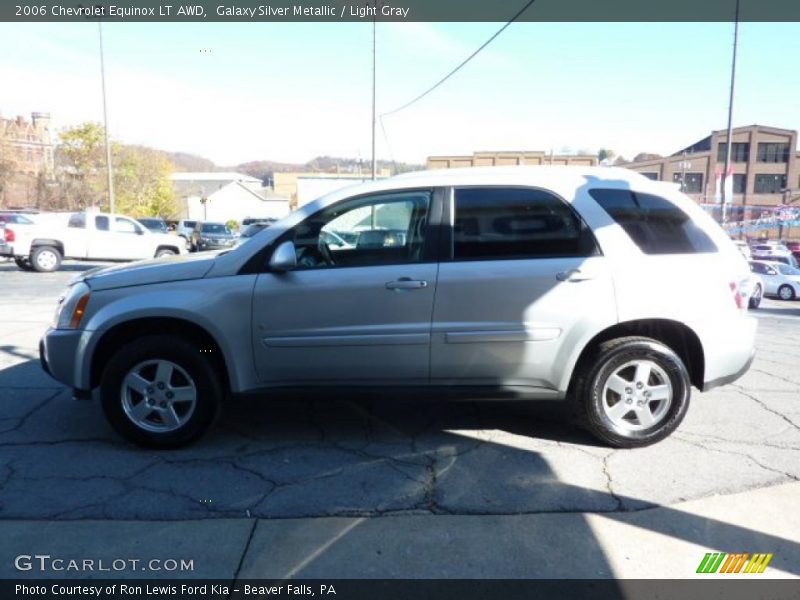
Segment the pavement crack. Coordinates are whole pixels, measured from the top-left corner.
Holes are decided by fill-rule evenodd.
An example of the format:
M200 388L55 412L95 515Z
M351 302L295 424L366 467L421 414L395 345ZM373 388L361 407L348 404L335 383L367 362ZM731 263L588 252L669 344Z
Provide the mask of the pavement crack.
M613 489L613 479L609 467L609 459L616 453L612 451L602 458L602 471L606 479L606 487L609 494L614 500L617 506L616 510L620 511L624 510L624 504L622 500Z
M233 576L233 582L238 581L240 573L252 542L258 523L258 518L252 519L252 524L249 533ZM230 600L233 591L226 597Z
M783 420L796 430L800 432L800 426L782 413L770 407L760 399L746 391L742 387L735 385L733 386L739 394L753 401L765 410L775 415Z

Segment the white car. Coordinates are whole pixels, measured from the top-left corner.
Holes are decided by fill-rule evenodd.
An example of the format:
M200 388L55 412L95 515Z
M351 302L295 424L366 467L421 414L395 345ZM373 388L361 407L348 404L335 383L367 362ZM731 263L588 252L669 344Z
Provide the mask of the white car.
M792 253L786 246L779 242L772 242L768 243L763 243L753 244L750 249L752 256L757 256L770 257L774 256L791 257Z
M746 259L749 260L751 259L751 251L749 246L746 241L738 240L733 240L734 245L735 245Z
M134 219L121 215L92 212L59 215L55 220L36 219L36 224L11 224L6 226L7 255L13 257L20 269L47 272L56 271L60 266L62 259L126 261L154 258L186 253L180 238L168 234L152 233ZM9 242L9 231L12 238Z
M793 300L800 297L800 270L784 263L767 261L754 260L749 263L752 272L758 275L763 284L763 295L769 295L776 296L783 300Z

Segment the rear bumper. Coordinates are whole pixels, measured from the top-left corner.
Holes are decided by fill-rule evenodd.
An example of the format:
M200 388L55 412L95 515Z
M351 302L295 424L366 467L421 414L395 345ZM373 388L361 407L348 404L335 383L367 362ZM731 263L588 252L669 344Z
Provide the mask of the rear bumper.
M703 391L707 391L716 387L731 383L744 375L750 367L754 359L755 351L755 342L758 320L754 317L744 315L732 322L719 323L713 326L713 331L706 330L701 338L703 344L705 356L705 371Z
M13 247L5 243L0 243L0 256L9 256L9 257L14 255L13 251Z

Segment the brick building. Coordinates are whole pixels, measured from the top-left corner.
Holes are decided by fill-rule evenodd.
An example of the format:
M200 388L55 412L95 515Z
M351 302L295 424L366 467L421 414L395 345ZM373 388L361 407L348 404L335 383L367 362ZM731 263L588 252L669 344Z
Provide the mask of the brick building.
M797 151L798 131L758 125L733 128L732 133L731 160L733 192L730 202L731 218L736 220L747 219L757 215L762 209L784 204L800 203L800 155ZM727 147L727 130L719 130L670 156L626 163L621 166L637 171L653 179L681 184L685 193L702 203L714 203L719 201L718 177L723 172Z
M30 121L21 116L14 118L4 118L0 116L0 142L2 143L0 159L11 164L10 175L5 183L0 201L4 206L29 206L35 204L37 179L42 174L50 180L54 171L54 152L55 146L51 132L49 113L33 112Z

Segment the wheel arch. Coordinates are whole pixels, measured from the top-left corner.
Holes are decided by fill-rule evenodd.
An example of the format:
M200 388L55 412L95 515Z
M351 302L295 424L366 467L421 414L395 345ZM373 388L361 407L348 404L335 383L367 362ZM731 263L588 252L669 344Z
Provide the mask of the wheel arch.
M53 247L58 250L63 258L65 255L64 248L64 244L60 241L55 239L47 238L35 238L31 241L30 250L31 253L36 247L48 246Z
M586 361L590 360L595 350L604 342L621 337L636 336L648 337L662 343L671 349L681 358L689 373L691 384L702 391L704 385L705 365L705 354L699 336L687 325L678 321L666 319L640 319L618 323L609 327L596 334L583 348L574 366L570 380L570 391L575 383L575 374L580 372L581 368Z
M144 335L157 334L177 335L196 344L199 352L208 352L209 356L219 373L224 390L227 392L231 390L229 366L220 345L211 333L197 323L177 317L142 317L121 322L116 324L104 332L94 347L91 358L90 382L91 388L97 387L107 364L113 355L114 349Z

